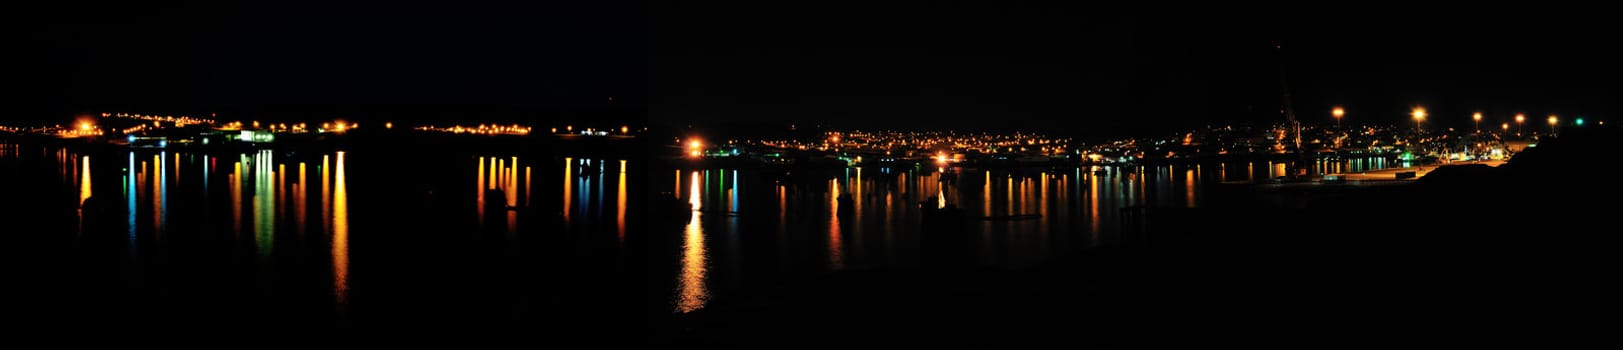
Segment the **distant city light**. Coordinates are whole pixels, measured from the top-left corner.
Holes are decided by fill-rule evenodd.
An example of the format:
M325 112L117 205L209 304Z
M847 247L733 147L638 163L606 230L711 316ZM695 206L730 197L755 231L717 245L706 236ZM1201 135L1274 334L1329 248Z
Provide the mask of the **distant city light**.
M1585 122L1583 118L1576 118L1574 121L1575 125L1578 126L1583 126Z

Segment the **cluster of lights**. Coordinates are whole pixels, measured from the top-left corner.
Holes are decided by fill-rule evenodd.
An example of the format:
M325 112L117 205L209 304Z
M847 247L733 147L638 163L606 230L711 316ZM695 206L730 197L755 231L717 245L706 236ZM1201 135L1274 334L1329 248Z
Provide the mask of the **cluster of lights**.
M59 130L57 134L62 137L74 137L97 136L103 135L103 131L95 127L95 125L89 122L80 122L76 128L67 128Z
M176 124L176 126L182 126L192 124L214 124L216 120L205 118L199 118L187 116L180 116L166 115L162 116L125 113L102 113L102 117L115 118L122 118L133 119L157 122L168 122Z
M323 123L319 131L324 132L344 132L348 130L358 128L358 123L346 123L342 121L336 121L328 123Z
M694 139L689 139L686 143L686 147L688 156L691 157L696 158L701 156L704 148L704 145L702 141L696 138L692 138Z
M1006 134L961 134L949 132L871 132L854 131L845 133L829 131L822 139L813 141L791 140L762 140L753 142L763 146L782 149L883 153L889 155L931 154L937 151L963 152L974 151L986 154L1065 154L1071 139L1052 138L1039 134L1022 133Z
M140 124L142 125L137 125L132 127L121 129L120 132L122 134L131 134L148 130L149 126L145 124Z
M528 135L532 128L515 124L506 126L501 125L479 124L481 125L470 127L457 125L445 127L427 126L416 127L415 130L452 133L459 134L494 135Z
M593 128L587 128L577 131L573 128L573 125L566 125L561 134L558 127L553 127L549 129L550 133L555 134L593 136L609 136L615 132L611 129L605 129L601 130ZM628 126L621 125L618 129L617 135L629 135L631 130Z
M297 123L293 124L283 123L261 123L258 121L251 121L248 125L252 127L246 129L266 130L271 132L288 133L306 133L311 132L307 123ZM313 132L341 132L358 127L357 123L348 123L341 121L336 121L332 122L324 123L320 127ZM226 131L244 130L244 123L240 121L221 124L217 129Z
M309 132L305 123L299 123L290 125L285 123L279 124L269 124L267 129L274 132L281 132L302 133Z

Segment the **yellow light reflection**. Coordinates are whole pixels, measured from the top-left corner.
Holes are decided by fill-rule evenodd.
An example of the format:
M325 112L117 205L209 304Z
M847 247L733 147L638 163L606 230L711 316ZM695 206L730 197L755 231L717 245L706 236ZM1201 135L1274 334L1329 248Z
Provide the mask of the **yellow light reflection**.
M329 174L330 170L329 161L330 159L328 155L323 155L321 168L322 186L322 192L321 196L322 202L322 226L324 230L331 230L331 191Z
M242 220L241 216L242 210L242 169L242 163L239 161L233 163L233 173L228 176L228 181L232 190L231 192L232 210L232 226L235 233L240 236L242 225Z
M337 155L335 177L335 189L333 195L333 211L332 251L333 261L334 295L337 302L341 305L347 303L349 266L348 245L347 191L345 175L345 152L339 151Z
M1002 214L1008 214L1009 211L1015 210L1016 206L1016 193L1013 180L1013 175L1011 174L1006 179L1006 185L1007 201L1005 202L1007 206Z
M1101 228L1099 203L1100 205L1099 190L1099 179L1096 172L1098 167L1094 166L1088 173L1089 179L1089 187L1087 195L1089 199L1090 232L1094 238L1099 236Z
M284 190L286 186L286 175L285 164L279 164L277 167L275 184L276 190L275 202L279 204L275 208L275 218L285 218L286 216L283 209L287 204L286 196Z
M1048 191L1049 175L1046 172L1041 174L1040 181L1038 185L1038 190L1039 194L1038 199L1038 206L1037 213L1040 217L1040 223L1045 227L1048 220L1048 216L1047 209L1049 201L1048 200ZM1047 230L1040 229L1039 231L1045 233Z
M518 162L516 157L512 157L508 167L502 170L503 181L502 190L505 195L505 208L511 208L516 207L517 201L517 177ZM507 229L509 234L516 233L517 215L517 211L511 210L505 210Z
M831 270L839 270L844 268L839 213L839 208L840 186L837 179L830 179L830 194L829 198L830 202L828 246L829 262L829 266Z
M1192 208L1195 207L1195 169L1190 169L1186 171L1185 177L1186 197L1186 207Z
M485 215L485 192L486 186L485 182L486 176L486 168L485 170L486 157L478 157L478 170L476 182L477 187L475 192L476 198L476 212L478 225L482 229L484 225Z
M991 216L991 199L992 191L990 175L991 175L990 171L984 172L985 177L983 181L983 197L981 201L983 204L983 209L982 216Z
M306 226L306 209L307 205L306 196L306 167L303 161L298 164L298 174L296 178L297 183L293 185L293 198L295 210L295 215L296 231L301 237L305 234Z
M617 206L616 211L617 233L618 243L624 244L626 232L627 191L627 187L626 160L620 160L617 187Z
M573 187L572 186L573 175L572 170L573 158L567 157L565 159L565 169L563 181L564 183L562 214L565 225L569 224L570 217Z
M161 234L162 228L162 210L163 204L161 201L164 196L163 179L163 172L167 169L162 164L164 159L159 155L154 155L151 174L152 186L151 194L153 213L153 231L155 237Z
M707 261L707 253L701 223L701 200L698 195L700 186L697 171L691 177L690 196L689 200L691 207L690 218L684 229L684 239L676 306L676 312L687 313L703 308L708 300L709 294L706 285Z
M780 235L780 240L782 235L786 233L786 215L787 211L786 202L786 187L783 185L778 185L776 189L776 196L779 202L778 232Z
M92 195L92 191L90 171L90 161L89 156L83 156L81 162L83 170L80 173L80 191L79 202L80 206L78 211L79 231L82 234L84 227L84 213L83 206L87 199Z
M857 254L861 255L861 243L863 239L863 229L862 222L864 197L862 192L863 188L862 173L862 168L856 168L857 174L856 181L850 187L852 199L853 231L854 238L852 247Z

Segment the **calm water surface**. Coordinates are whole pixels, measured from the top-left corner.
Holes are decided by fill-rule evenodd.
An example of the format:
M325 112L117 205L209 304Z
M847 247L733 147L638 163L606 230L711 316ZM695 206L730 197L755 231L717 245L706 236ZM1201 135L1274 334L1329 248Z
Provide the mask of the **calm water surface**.
M409 148L314 152L275 150L212 152L79 149L9 143L0 145L0 183L6 184L6 233L42 255L54 255L53 263L39 265L40 285L53 285L45 300L62 306L61 323L85 322L72 314L87 315L90 323L172 319L183 325L251 324L302 327L339 325L503 327L571 316L579 327L637 317L636 256L627 251L627 233L638 229L636 205L642 201L638 160L615 157L448 152Z
M1131 206L1200 207L1207 199L1206 188L1224 182L1258 182L1286 174L1286 163L1241 162L1192 165L1077 167L1058 169L923 169L853 168L815 173L796 173L791 177L771 177L748 169L668 169L658 172L655 181L662 194L677 197L694 208L678 232L654 233L680 235L680 241L666 253L672 267L666 268L668 305L677 314L704 309L712 300L737 296L728 294L839 270L916 270L922 265L921 239L932 232L922 232L923 208L963 208L972 219L970 264L1003 269L1029 268L1076 250L1103 244L1120 229L1120 210ZM1354 172L1396 166L1381 158L1319 161L1314 172ZM1029 216L1024 219L1006 220L1015 216Z
M970 250L963 263L1002 269L1026 269L1080 249L1107 244L1120 227L1120 210L1132 206L1199 207L1208 203L1208 188L1224 182L1254 182L1285 174L1284 164L1263 162L1190 165L997 170L852 168L778 176L742 169L644 169L636 157L433 150L429 145L317 152L270 150L219 152L81 149L0 143L0 184L5 184L5 230L19 253L35 264L43 301L73 311L48 314L65 324L86 322L74 315L91 315L102 327L161 317L192 325L240 324L319 327L350 325L412 328L455 327L522 327L569 319L566 327L542 328L558 332L608 332L649 315L690 313L782 282L845 270L916 270L922 266L923 208L957 207L969 215ZM641 218L648 196L674 196L697 210L682 212L677 226L646 226ZM1387 161L1374 158L1321 162L1316 172L1350 172L1387 167Z

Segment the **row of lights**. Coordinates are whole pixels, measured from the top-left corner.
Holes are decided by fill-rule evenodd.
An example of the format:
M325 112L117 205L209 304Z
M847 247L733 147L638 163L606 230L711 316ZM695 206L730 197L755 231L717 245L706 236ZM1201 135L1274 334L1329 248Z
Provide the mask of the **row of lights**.
M591 128L587 128L580 133L583 135L589 135L606 136L610 131L598 130ZM623 135L631 133L628 126L622 125L619 129L619 133ZM571 134L575 133L572 125L566 125L565 129L565 133ZM557 127L550 128L550 132L557 135L559 132Z
M1411 117L1417 124L1417 129L1419 129L1428 116L1426 109L1422 107L1414 107L1411 112ZM1344 117L1345 113L1344 108L1337 106L1332 109L1331 113L1333 118L1337 121L1338 129L1340 125L1340 120ZM1547 122L1551 127L1553 133L1560 120L1557 115L1552 114L1547 117ZM1473 122L1477 125L1477 129L1480 130L1480 124L1484 117L1482 112L1474 112L1472 115ZM1519 129L1521 125L1525 123L1527 117L1522 113L1517 113L1513 118ZM1584 118L1578 118L1574 120L1574 124L1581 127L1584 123ZM1508 132L1509 127L1509 123L1501 123L1501 129Z
M531 128L515 124L508 126L481 124L475 127L466 127L458 125L446 127L425 126L414 128L417 130L428 131L445 132L458 134L497 135L526 135L531 132ZM393 127L391 124L386 127Z

